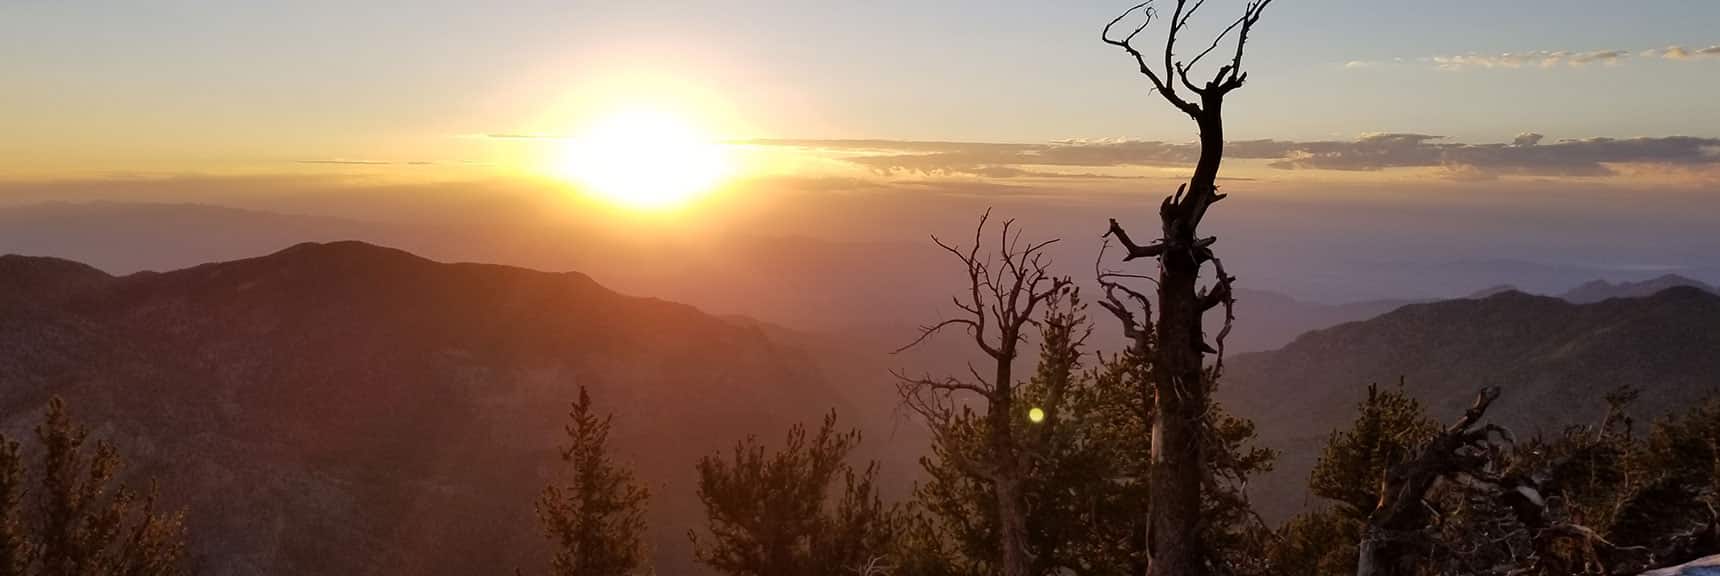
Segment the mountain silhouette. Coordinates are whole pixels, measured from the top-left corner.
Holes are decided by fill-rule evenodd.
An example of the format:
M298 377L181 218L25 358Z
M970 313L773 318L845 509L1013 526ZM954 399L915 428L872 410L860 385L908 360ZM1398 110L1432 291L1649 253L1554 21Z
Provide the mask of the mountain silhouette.
M1592 303L1614 298L1640 298L1650 296L1672 287L1692 287L1710 293L1720 293L1716 288L1697 280L1675 274L1669 274L1638 282L1625 281L1616 284L1603 280L1595 280L1582 284L1563 294L1561 298L1570 302L1581 304Z
M1400 381L1439 418L1445 421L1460 413L1482 386L1501 386L1504 394L1489 413L1490 419L1513 429L1520 436L1559 433L1565 425L1596 423L1605 412L1604 394L1626 385L1644 391L1631 411L1642 420L1686 407L1720 390L1720 310L1720 296L1691 287L1672 287L1648 297L1581 304L1511 291L1480 299L1463 299L1408 305L1373 319L1310 332L1277 351L1240 355L1228 361L1219 394L1229 409L1255 420L1266 444L1284 452L1276 472L1256 484L1256 503L1278 518L1304 505L1306 478L1330 431L1349 424L1368 384L1395 385Z
M1303 333L1349 322L1369 319L1418 301L1393 299L1363 301L1340 304L1330 304L1302 301L1283 294L1265 290L1239 288L1235 291L1237 320L1227 342L1227 350L1240 353L1277 349L1289 343ZM1216 334L1222 327L1223 319L1215 314L1205 318L1207 333Z
M569 403L580 385L590 386L602 410L616 412L615 442L621 460L633 464L654 492L650 516L659 571L688 572L685 532L703 518L692 486L694 461L754 432L770 437L843 403L809 359L755 325L713 317L689 306L614 293L582 274L542 272L496 265L439 263L393 249L355 242L299 245L262 257L118 277L64 259L0 257L0 420L8 435L25 434L50 395L58 394L131 458L130 472L158 477L168 501L189 506L194 558L207 574L474 574L540 568L547 560L531 506L540 488L562 468L557 453Z

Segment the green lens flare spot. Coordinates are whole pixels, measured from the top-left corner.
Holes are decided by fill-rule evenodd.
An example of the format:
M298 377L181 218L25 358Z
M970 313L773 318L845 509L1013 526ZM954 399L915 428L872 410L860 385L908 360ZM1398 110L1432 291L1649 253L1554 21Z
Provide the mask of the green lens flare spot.
M1032 423L1041 423L1045 418L1045 413L1041 408L1036 407L1029 409L1028 418Z

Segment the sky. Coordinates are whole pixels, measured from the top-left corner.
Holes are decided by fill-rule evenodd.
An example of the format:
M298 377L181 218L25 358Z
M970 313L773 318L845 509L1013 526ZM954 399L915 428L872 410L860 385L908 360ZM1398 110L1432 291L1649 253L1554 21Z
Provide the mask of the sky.
M181 202L445 229L568 211L565 229L652 230L860 242L923 243L927 234L959 231L986 207L1011 208L1051 235L1084 235L1110 214L1145 215L1190 169L1194 126L1152 93L1126 54L1099 41L1099 31L1127 2L697 1L348 2L0 0L0 207L55 201ZM1228 202L1212 225L1239 238L1235 249L1287 290L1308 297L1334 294L1357 268L1405 260L1515 260L1606 269L1720 269L1720 108L1720 4L1707 0L1451 0L1275 0L1247 46L1248 84L1226 102ZM1210 0L1179 52L1186 55L1241 11L1241 0ZM1343 298L1401 294L1400 281L1342 292ZM461 256L558 265L496 253ZM1291 277L1324 261L1318 276Z
M473 136L497 133L559 134L627 100L649 99L688 109L723 138L883 139L1036 143L1064 139L1120 138L1185 141L1191 128L1147 92L1122 53L1097 41L1098 27L1127 5L1103 2L506 2L132 2L9 0L0 3L0 122L6 127L0 168L11 172L293 170L293 161L343 158L405 162L494 163L496 145ZM1232 139L1341 140L1381 132L1431 134L1471 143L1506 142L1526 131L1561 138L1719 135L1720 56L1670 59L1644 53L1676 45L1693 52L1719 43L1720 4L1701 0L1659 0L1631 3L1573 0L1419 2L1406 0L1281 0L1260 28L1249 60L1254 80L1232 105ZM1584 64L1499 66L1513 53L1621 54ZM1208 23L1221 22L1230 6L1214 2Z

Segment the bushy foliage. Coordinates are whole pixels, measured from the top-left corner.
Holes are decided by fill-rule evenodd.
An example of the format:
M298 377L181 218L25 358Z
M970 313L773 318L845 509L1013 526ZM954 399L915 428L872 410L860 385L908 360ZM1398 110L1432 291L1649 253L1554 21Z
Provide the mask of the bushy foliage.
M730 457L708 456L698 463L698 494L708 514L707 534L690 532L698 561L725 574L752 576L801 576L848 575L882 569L896 540L894 511L883 504L875 486L876 464L857 472L846 460L860 439L859 431L839 432L832 412L814 435L802 425L792 427L781 450L770 452L753 436L737 444Z
M559 576L620 576L639 572L646 559L643 539L646 527L644 516L649 497L648 491L636 481L631 471L615 464L607 449L612 416L597 416L587 390L582 386L569 414L571 421L565 428L570 444L562 451L562 457L573 469L566 483L547 486L537 502L537 512L545 534L554 546L550 572Z
M1498 445L1472 472L1445 479L1423 502L1433 512L1423 532L1415 574L1545 574L1629 573L1720 552L1720 528L1715 511L1717 464L1720 460L1720 399L1657 422L1646 438L1637 435L1627 409L1637 392L1624 388L1608 396L1608 414L1600 423L1569 427L1559 436ZM1282 528L1269 556L1277 574L1354 574L1358 543L1385 475L1421 448L1440 429L1402 389L1383 390L1371 386L1351 428L1333 433L1310 479L1311 492L1330 503L1324 508L1295 517Z
M40 445L39 469L29 470L22 444L0 434L0 576L161 576L184 574L185 536L183 514L159 512L155 490L136 491L118 480L124 464L115 447L104 440L91 440L88 429L72 420L64 401L55 396L34 434Z
M1139 574L1146 566L1145 539L1152 410L1145 391L1152 377L1149 352L1133 349L1114 355L1097 357L1097 367L1084 366L1086 322L1077 299L1051 307L1040 323L1040 353L1035 373L1019 390L1023 405L1043 411L1039 422L1023 417L1009 420L1030 451L1027 484L1029 540L1034 574ZM914 513L905 534L912 536L907 574L959 575L996 573L998 562L996 515L988 479L964 470L958 459L984 459L987 420L967 413L922 462L928 477L915 491ZM1213 478L1204 492L1202 529L1206 531L1209 564L1220 573L1259 573L1263 568L1260 554L1267 536L1249 506L1243 488L1248 478L1270 469L1274 453L1254 446L1255 432L1251 423L1214 408L1207 423Z
M1382 389L1376 385L1369 385L1366 399L1359 403L1357 416L1350 429L1333 431L1310 477L1309 488L1314 495L1333 502L1343 510L1343 515L1358 520L1365 518L1374 508L1380 497L1379 490L1386 471L1406 459L1437 432L1439 424L1426 415L1424 408L1401 387Z
M1355 573L1358 555L1357 544L1360 539L1361 522L1331 507L1327 507L1295 516L1278 529L1277 537L1269 548L1267 560L1274 573L1286 576L1341 576Z
M1354 573L1363 524L1380 499L1379 490L1388 471L1407 459L1437 432L1439 424L1426 415L1424 408L1400 386L1392 388L1369 385L1366 398L1357 404L1357 416L1349 428L1332 432L1310 476L1309 491L1328 503L1315 510L1298 515L1279 528L1277 538L1268 555L1277 573L1328 576Z
M1027 520L1034 573L1051 573L1060 569L1090 573L1121 572L1133 559L1139 544L1132 538L1142 520L1144 483L1142 457L1145 447L1135 402L1119 387L1126 384L1121 363L1109 364L1097 372L1084 372L1082 366L1085 319L1069 308L1055 308L1042 320L1040 358L1034 374L1018 391L1024 410L1040 409L1043 418L1036 423L1024 415L1009 420L1028 453L1025 493L1031 505ZM988 462L988 420L964 411L922 462L928 477L915 491L917 508L926 532L941 535L949 544L939 557L921 553L921 558L943 563L942 568L926 568L930 574L994 574L1000 561L996 535L998 519L990 480L958 465L961 460Z

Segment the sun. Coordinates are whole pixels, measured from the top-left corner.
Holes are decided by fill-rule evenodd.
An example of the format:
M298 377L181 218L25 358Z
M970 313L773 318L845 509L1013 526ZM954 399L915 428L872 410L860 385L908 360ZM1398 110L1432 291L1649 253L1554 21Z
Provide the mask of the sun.
M717 186L728 175L729 165L722 146L696 129L692 123L663 110L641 108L618 111L603 117L568 141L555 169L562 177L579 185L588 192L615 203L640 209L665 209L682 205Z

